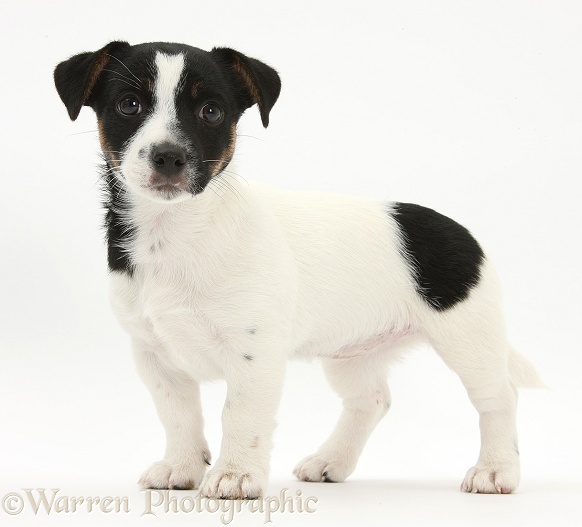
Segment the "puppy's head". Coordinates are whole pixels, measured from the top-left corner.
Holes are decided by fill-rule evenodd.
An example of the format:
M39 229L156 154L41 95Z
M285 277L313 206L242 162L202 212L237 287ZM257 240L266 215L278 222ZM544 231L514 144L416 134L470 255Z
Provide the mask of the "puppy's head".
M75 121L83 105L92 107L97 115L101 146L109 166L131 191L156 201L178 201L203 191L209 181L225 168L233 156L236 137L236 125L243 111L257 103L264 127L268 125L270 112L278 97L281 85L277 72L265 64L228 48L215 48L209 52L181 44L157 43L134 45L115 41L97 51L76 55L56 67L54 75L57 90L68 111L70 118Z

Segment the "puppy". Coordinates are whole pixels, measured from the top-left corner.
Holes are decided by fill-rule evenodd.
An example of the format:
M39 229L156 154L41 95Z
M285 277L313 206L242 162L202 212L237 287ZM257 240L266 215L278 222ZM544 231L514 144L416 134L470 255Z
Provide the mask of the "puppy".
M333 432L317 452L300 461L293 473L303 481L342 481L351 474L369 436L391 405L386 366L406 347L419 340L427 341L459 376L480 416L481 450L476 465L467 472L460 489L467 492L509 493L517 487L520 475L516 425L516 387L540 384L534 368L507 344L495 271L481 247L464 227L432 210L414 204L382 202L324 194L285 192L241 181L226 170L235 150L237 122L246 109L256 104L265 128L281 87L277 72L265 64L226 47L207 51L180 44L156 43L133 45L116 40L97 51L79 54L57 65L54 76L57 90L73 121L85 104L96 112L105 165L106 225L112 304L121 324L130 335L138 371L150 390L167 435L166 455L143 473L139 484L149 488L199 489L203 496L218 498L254 498L262 495L267 484L273 431L288 356L320 357L331 386L343 399L343 411ZM222 416L223 438L220 455L214 467L206 473L210 453L203 432L199 383L225 378L228 390Z

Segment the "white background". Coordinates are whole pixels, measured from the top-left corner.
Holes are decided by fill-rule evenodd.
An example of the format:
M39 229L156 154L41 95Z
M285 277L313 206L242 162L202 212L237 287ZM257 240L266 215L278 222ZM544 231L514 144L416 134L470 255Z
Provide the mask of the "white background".
M0 183L0 497L27 487L59 488L67 496L130 496L131 514L32 515L29 508L13 519L0 508L0 524L15 525L28 515L27 525L152 524L152 516L140 517L145 502L135 483L143 468L163 454L164 436L149 396L135 374L126 337L110 313L107 295L106 252L102 236L95 118L87 107L72 124L51 83L54 65L77 52L98 49L111 39L184 42L206 49L216 45L231 46L275 66L283 80L283 91L265 131L254 107L241 120L237 167L242 176L293 189L315 189L419 203L435 208L469 227L495 260L504 286L507 323L512 343L535 363L550 389L522 392L519 410L523 484L510 496L461 495L457 486L478 455L478 419L457 378L428 350L418 350L392 372L393 409L373 434L355 473L343 484L296 483L290 469L329 434L341 405L326 385L317 364L293 364L289 367L267 495L277 495L284 487L318 499L316 514L277 515L275 525L498 525L582 525L582 477L580 301L582 294L581 204L582 129L582 4L576 1L383 1L156 1L36 2L5 4L0 22L1 58ZM223 384L203 388L206 429L215 460L218 455ZM177 523L220 525L219 515L159 514L165 526ZM263 523L264 517L240 516L234 524Z

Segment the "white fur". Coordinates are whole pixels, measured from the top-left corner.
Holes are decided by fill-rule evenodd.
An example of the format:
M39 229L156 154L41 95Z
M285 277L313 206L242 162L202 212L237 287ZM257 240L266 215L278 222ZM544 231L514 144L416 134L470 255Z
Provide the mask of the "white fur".
M303 481L344 480L352 471L371 432L390 406L390 395L386 380L387 365L412 338L428 341L459 376L480 416L482 446L477 465L469 471L461 488L474 492L511 492L520 481L515 422L516 390L509 371L509 355L515 380L536 382L529 364L510 350L505 336L497 283L490 261L484 260L479 283L466 299L447 311L435 311L417 294L409 266L403 256L401 235L388 205L370 200L322 194L290 193L229 178L229 189L212 180L204 193L160 203L142 188L148 173L139 157L140 149L173 136L173 101L184 57L158 54L156 63L161 76L156 85L157 110L130 142L122 169L129 188L130 220L138 232L126 248L136 269L133 274L111 273L112 304L123 326L130 333L139 372L152 393L168 438L165 458L148 469L140 481L145 487L200 487L203 496L241 498L261 495L267 483L271 445L286 359L295 356L321 357L330 383L344 400L344 410L333 433L317 452L299 463L294 472ZM223 378L229 387L223 414L223 440L219 459L205 477L205 468L210 456L204 435L199 390L200 382Z
M481 417L483 447L476 470L471 470L462 488L482 492L504 492L515 489L519 478L515 416L515 394L508 372L509 349L504 333L496 281L489 262L484 263L481 282L465 301L445 312L434 311L417 295L407 264L402 257L399 231L382 203L330 195L287 193L234 179L232 191L218 195L209 190L188 201L163 205L134 195L132 220L140 229L129 250L137 267L132 278L118 272L111 275L113 305L123 325L131 333L139 370L153 394L169 438L165 460L145 473L142 482L145 486L199 485L203 476L208 448L203 436L198 383L225 377L229 396L223 415L224 435L221 456L202 486L204 495L239 497L260 494L266 485L271 439L286 357L301 355L323 357L325 370L334 389L344 398L344 411L334 433L315 455L300 463L294 472L303 480L344 480L353 470L370 432L387 410L390 398L386 380L386 364L397 355L390 348L411 334L428 340L460 377Z

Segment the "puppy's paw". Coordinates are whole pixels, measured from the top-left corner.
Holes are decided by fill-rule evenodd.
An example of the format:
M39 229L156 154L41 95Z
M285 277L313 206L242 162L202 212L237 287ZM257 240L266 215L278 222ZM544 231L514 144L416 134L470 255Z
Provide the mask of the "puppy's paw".
M204 476L207 466L210 462L210 452L205 452L193 459L176 463L164 460L153 463L142 475L137 483L144 488L185 490L198 488Z
M231 467L220 468L216 467L207 473L200 487L200 494L202 497L223 499L247 499L252 500L262 496L266 487L267 482L267 478L242 470Z
M506 494L510 493L517 488L519 482L520 476L519 464L505 463L492 467L478 465L469 469L461 486L461 490L465 492L495 494Z
M321 455L315 454L305 458L298 463L292 473L300 480L312 482L340 482L345 480L353 471L353 467L348 466L348 463L333 456Z

